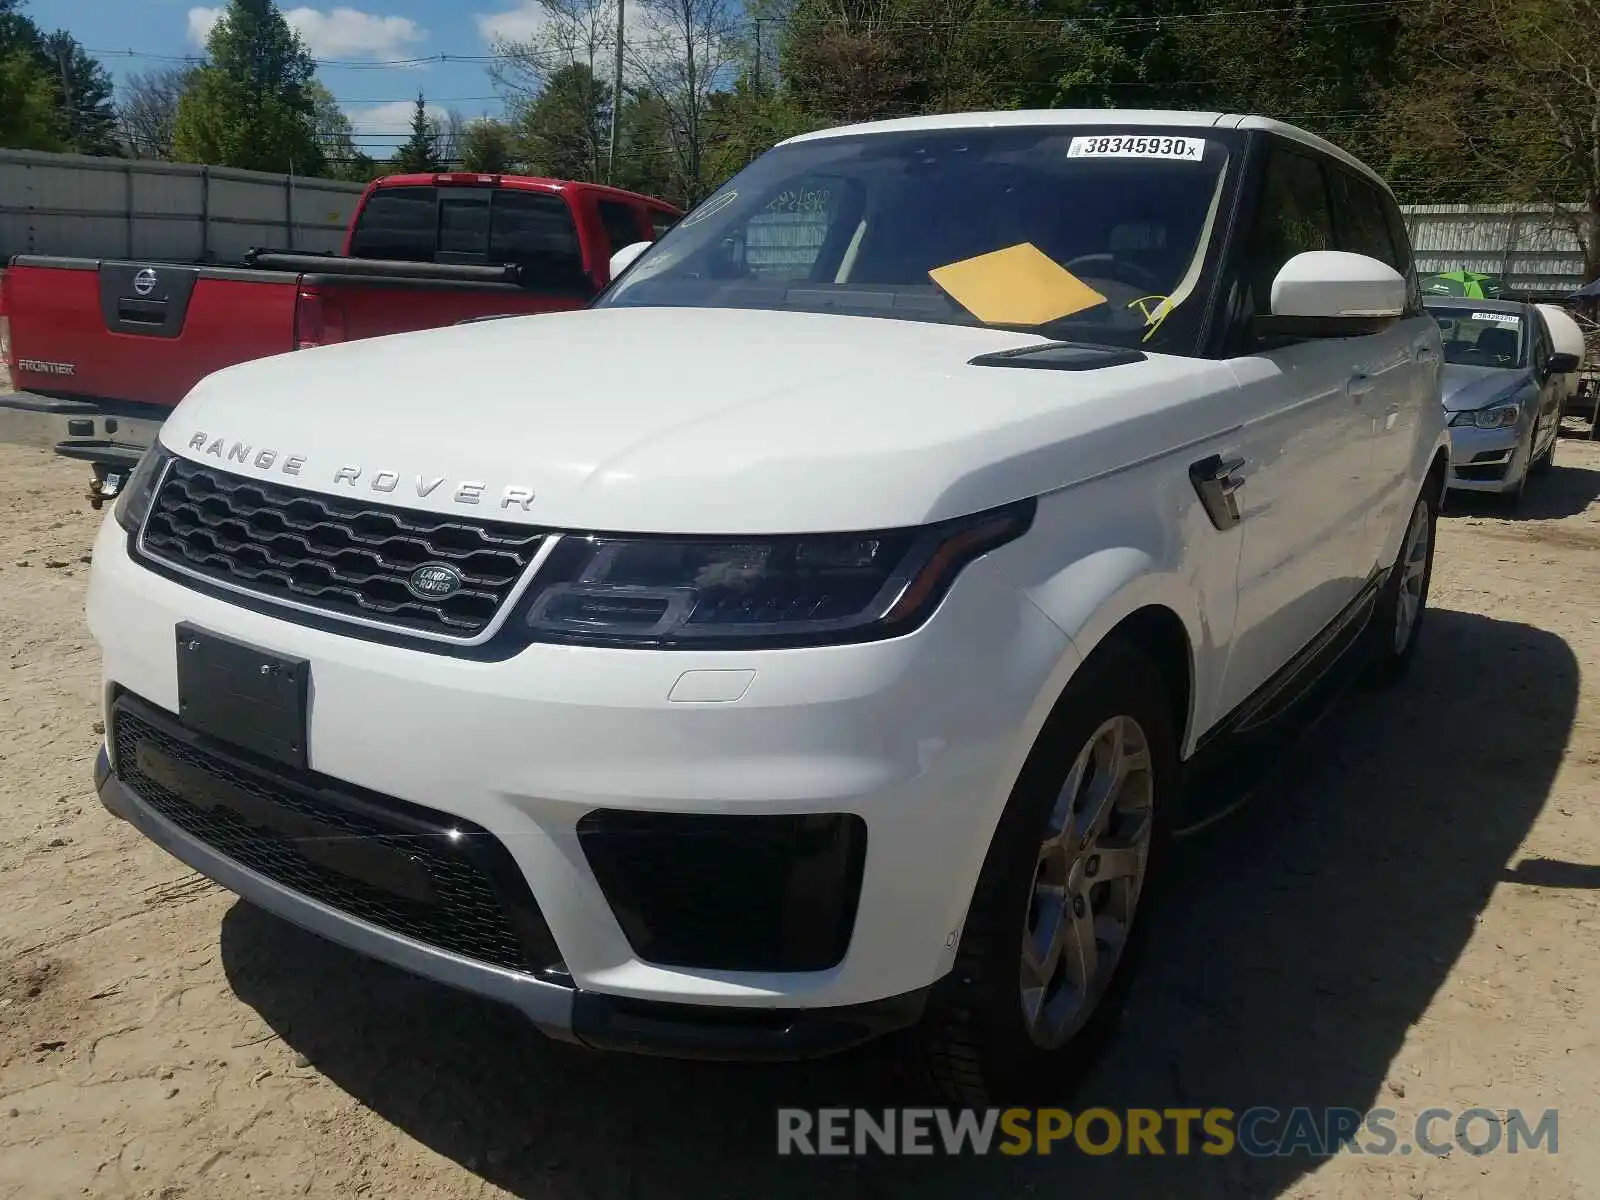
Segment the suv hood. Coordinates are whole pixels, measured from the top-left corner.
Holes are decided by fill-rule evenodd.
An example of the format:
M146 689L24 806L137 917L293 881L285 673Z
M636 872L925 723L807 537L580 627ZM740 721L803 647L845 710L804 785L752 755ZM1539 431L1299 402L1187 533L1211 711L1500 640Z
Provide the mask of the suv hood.
M1445 410L1451 412L1477 410L1513 397L1520 388L1531 380L1531 372L1526 369L1503 368L1446 364L1443 370L1441 384L1441 396Z
M599 532L768 533L889 528L957 516L1060 488L1236 424L1229 402L1237 381L1224 364L1167 356L1073 372L970 366L975 355L1046 342L1024 333L863 317L741 310L615 308L493 320L285 354L230 367L202 380L165 423L161 441L179 454L288 485L433 511Z

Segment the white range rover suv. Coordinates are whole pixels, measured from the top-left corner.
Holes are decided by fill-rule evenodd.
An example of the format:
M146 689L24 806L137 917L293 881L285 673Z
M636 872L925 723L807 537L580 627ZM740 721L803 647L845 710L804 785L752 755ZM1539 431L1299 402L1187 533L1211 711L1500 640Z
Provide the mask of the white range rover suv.
M1044 111L898 120L802 135L767 152L648 248L618 254L623 273L588 310L481 322L281 355L212 374L173 412L96 542L88 617L104 656L105 745L95 774L103 803L183 861L261 907L366 954L517 1007L546 1032L593 1046L719 1058L813 1056L895 1030L926 1079L967 1103L1060 1089L1113 1028L1169 835L1197 817L1193 776L1211 755L1284 730L1340 664L1370 680L1400 675L1422 622L1447 458L1437 325L1423 311L1404 225L1386 185L1348 154L1300 130L1260 118L1196 113ZM564 252L571 230L515 226L492 233Z

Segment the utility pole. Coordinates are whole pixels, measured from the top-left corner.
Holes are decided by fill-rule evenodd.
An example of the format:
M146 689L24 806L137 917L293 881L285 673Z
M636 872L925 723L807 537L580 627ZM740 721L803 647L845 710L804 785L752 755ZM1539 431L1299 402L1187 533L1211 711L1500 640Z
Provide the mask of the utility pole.
M626 0L617 0L617 12L616 45L613 83L613 92L608 159L607 182L614 185L616 180L616 158L620 124L620 114L623 102L624 17Z
M761 90L762 60L763 56L762 43L762 20L759 16L753 19L754 29L754 52L753 77L754 89L758 94Z

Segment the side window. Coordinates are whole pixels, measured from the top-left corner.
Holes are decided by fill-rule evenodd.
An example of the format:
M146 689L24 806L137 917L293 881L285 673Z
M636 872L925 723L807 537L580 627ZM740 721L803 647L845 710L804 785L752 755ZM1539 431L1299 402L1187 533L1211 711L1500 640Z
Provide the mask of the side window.
M633 208L628 204L612 200L599 200L596 205L613 254L631 244L644 240L638 231L638 225Z
M753 276L778 280L808 280L839 211L842 199L836 180L818 178L805 181L780 193L746 222L744 237L744 266Z
M1335 169L1330 174L1339 249L1372 257L1403 273L1403 267L1386 220L1383 196L1368 183L1343 170Z
M1532 342L1531 361L1539 373L1544 374L1551 351L1551 340L1543 314L1534 309L1533 318L1529 325Z
M1291 258L1301 253L1334 248L1333 228L1323 170L1315 159L1274 144L1268 159L1243 262L1244 278L1256 314L1265 315L1271 312L1271 286L1279 270Z
M371 194L360 214L351 242L351 252L355 257L423 262L433 262L436 246L436 189L429 187L409 187L379 190Z
M1397 204L1390 197L1384 197L1384 208L1391 235L1402 265L1398 268L1407 280L1408 294L1407 315L1421 315L1424 311L1421 285L1405 220Z
M652 230L653 240L658 239L676 224L679 218L673 214L662 210L652 209L650 213L650 219Z
M567 279L581 269L582 255L575 224L565 201L560 196L502 189L494 195L489 234L489 261L499 263L518 263L537 280L539 267L547 268L552 278Z

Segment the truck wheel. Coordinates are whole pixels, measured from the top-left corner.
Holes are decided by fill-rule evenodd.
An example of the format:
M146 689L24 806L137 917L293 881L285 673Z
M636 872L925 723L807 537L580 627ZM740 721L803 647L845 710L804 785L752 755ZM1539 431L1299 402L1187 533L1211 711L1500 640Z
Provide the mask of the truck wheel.
M1401 551L1382 588L1369 627L1373 655L1364 680L1370 687L1381 688L1393 684L1406 672L1414 655L1418 637L1423 623L1431 580L1437 517L1433 489L1428 486L1416 501L1402 544Z
M1170 702L1161 673L1146 655L1130 645L1109 641L1080 668L1046 725L1007 803L981 870L951 973L933 989L923 1022L909 1037L914 1072L952 1103L975 1106L1062 1099L1114 1035L1148 917L1149 902L1167 847L1166 820L1175 799L1179 763Z

